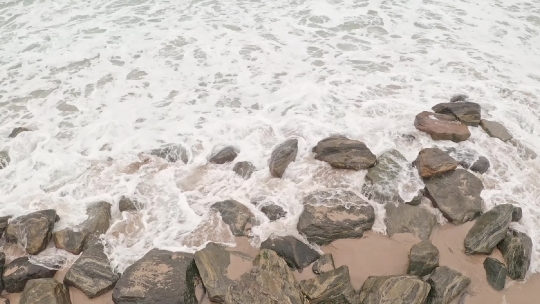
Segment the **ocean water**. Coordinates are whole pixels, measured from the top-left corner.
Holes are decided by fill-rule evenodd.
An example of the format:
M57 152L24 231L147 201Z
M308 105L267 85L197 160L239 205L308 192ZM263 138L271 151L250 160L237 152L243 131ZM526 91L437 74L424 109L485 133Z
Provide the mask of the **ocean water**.
M540 152L540 4L539 0L471 1L377 1L373 0L249 1L124 0L104 1L1 0L0 7L0 151L8 151L12 163L0 172L0 215L20 215L32 210L55 208L61 218L55 229L76 225L86 218L85 209L88 203L103 200L113 203L113 225L104 237L113 265L121 271L151 248L193 251L210 241L234 244L233 236L208 207L216 201L233 198L245 204L259 217L261 224L251 229L255 245L273 233L294 235L304 196L314 190L344 188L360 194L366 172L336 170L314 159L310 149L325 136L340 134L363 141L377 155L395 147L411 162L422 148L434 146L473 150L491 160L491 169L481 177L486 189L482 192L486 210L508 201L523 207L523 220L511 226L529 234L534 243L531 273L540 271L540 159L531 159L530 151ZM463 143L435 142L413 127L414 115L448 99L456 93L465 93L482 106L482 117L502 122L522 145L518 147L489 137L482 129L470 127L472 137ZM291 163L282 179L271 178L266 165L273 147L290 137L299 139L297 162ZM208 158L224 145L233 145L241 151L235 161L251 161L258 169L248 181L232 172L233 163L221 165L208 164ZM189 162L171 164L144 153L169 143L181 144L188 150ZM281 205L289 215L271 224L250 202L263 199ZM145 206L140 212L120 214L117 203L122 194L134 197ZM417 175L408 175L399 187L403 196L410 197L423 185ZM66 259L65 254L50 247L37 258L52 261ZM377 210L376 232L384 233L384 206L371 202ZM13 139L6 137L17 126L32 128ZM408 141L406 135L413 135L417 140Z

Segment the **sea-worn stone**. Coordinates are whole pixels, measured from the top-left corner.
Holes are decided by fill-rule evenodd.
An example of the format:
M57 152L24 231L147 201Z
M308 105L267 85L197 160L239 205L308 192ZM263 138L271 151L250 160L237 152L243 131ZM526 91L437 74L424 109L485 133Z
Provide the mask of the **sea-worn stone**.
M430 290L430 285L427 283L414 276L370 276L364 283L360 291L359 297L362 304L424 304Z
M30 129L23 127L18 127L14 128L8 137L10 138L14 138L18 135L23 132L31 131Z
M485 270L488 283L496 290L500 290L504 289L507 274L507 270L504 264L496 259L489 257L487 257L484 261L483 265Z
M217 210L220 214L224 222L229 225L231 232L236 236L247 236L246 227L248 223L253 217L252 213L247 207L240 203L234 200L227 200L220 202L214 203L210 208Z
M20 297L19 304L71 304L69 289L63 284L51 278L46 278L42 279L37 279L29 281L26 285Z
M454 115L458 120L467 125L473 126L477 126L480 122L481 118L481 108L479 104L471 102L463 101L465 102L453 103L441 103L436 105L431 109L436 113L443 114L447 114Z
M233 166L233 171L237 173L239 175L244 179L246 180L250 178L253 173L256 169L256 167L250 162L246 161L242 161L235 164L234 168Z
M291 162L295 161L298 151L298 139L289 139L275 147L271 154L269 161L269 169L272 176L280 178L282 177L286 169Z
M510 224L511 223L513 207L511 204L501 204L493 208L479 217L467 234L464 241L465 253L470 254L490 254L500 241L502 241L505 237Z
M437 222L436 220L436 216L424 208L401 203L399 204L389 204L385 205L386 213L385 221L388 235L391 236L397 233L410 233L423 240L429 239L432 231Z
M195 262L197 267L202 281L207 293L208 297L212 302L223 303L229 287L232 283L232 281L227 275L227 270L231 262L230 253L223 246L213 243L208 243L206 247L196 252L194 255Z
M10 304L10 303L9 299L5 298L1 296L0 297L0 304Z
M471 281L469 278L456 271L444 266L442 266L435 269L430 277L427 281L431 286L427 301L426 303L433 304L448 304L459 295L470 285Z
M300 282L300 287L302 291L306 296L310 304L328 304L332 303L341 304L359 304L359 297L352 285L350 279L349 271L348 267L344 265L336 269L324 273L312 279L304 280Z
M227 146L218 152L210 158L210 162L212 163L219 164L223 164L228 162L232 162L237 156L238 152L235 147L231 146Z
M27 282L34 279L45 278L52 278L58 270L54 269L50 269L45 267L32 264L27 257L22 257L14 260L5 267L3 275L3 279L5 290L10 293L18 293L23 291Z
M517 206L515 206L513 207L512 216L512 222L517 222L521 220L522 216L522 208Z
M467 140L471 134L466 125L458 121L455 116L424 111L418 114L415 118L414 126L420 131L428 133L435 140L450 140L456 142Z
M176 162L180 160L184 163L188 163L188 155L187 151L185 147L181 145L167 145L160 148L152 150L150 154L161 158L167 161L172 163Z
M144 256L126 269L118 281L114 289L112 297L115 304L197 304L193 281L198 274L195 264L193 254L153 249Z
M523 280L530 266L532 251L532 240L527 234L510 229L503 241L496 245L503 255L508 271L508 276L515 280Z
M471 171L476 172L482 174L486 172L490 168L490 164L489 160L485 157L483 156L479 156L478 160L475 161L470 168Z
M286 216L287 212L280 206L273 204L265 204L260 208L261 212L265 214L269 219L270 221L274 221Z
M407 274L422 277L430 274L433 270L439 266L439 251L429 240L425 240L412 246L409 255L409 263L408 267Z
M330 253L326 253L328 254L321 255L319 259L313 263L312 269L313 273L319 275L328 271L334 270L335 266L332 254Z
M374 166L376 162L376 157L363 142L349 139L343 136L332 136L319 141L318 143L312 150L315 155L315 159L329 163L332 167L340 169L346 169L359 170L368 169Z
M137 206L136 201L133 200L123 195L119 201L119 210L120 212L129 211L136 211L138 210Z
M463 169L458 169L439 176L432 177L424 181L426 186L425 190L425 194L443 214L446 218L456 224L462 224L473 219L480 214L482 201L480 194L484 188L481 180L469 172Z
M7 167L11 160L7 151L0 151L0 169L5 169L3 168Z
M88 214L88 217L81 225L85 231L86 230L90 234L100 235L106 233L110 225L111 209L111 204L107 202L103 201L91 204L87 207L86 213Z
M512 139L513 138L512 136L503 125L497 122L488 120L482 119L480 123L480 125L489 136L497 138L503 141L508 141Z
M320 254L309 246L292 236L275 236L273 235L269 238L261 243L261 249L267 249L275 251L280 257L284 259L289 266L294 270L302 270L320 257Z
M0 237L2 236L8 225L8 221L13 217L11 216L4 216L0 217Z
M418 170L419 174L422 178L428 178L433 176L440 175L443 173L455 170L458 166L458 162L443 151L438 148L425 148L420 151L416 160L415 164Z
M53 233L53 240L57 249L62 249L75 255L77 255L81 253L84 247L85 241L88 235L85 231L75 230L71 228L67 228L60 230Z
M454 95L450 98L450 102L458 102L467 101L469 97L467 94L459 93Z
M403 200L399 194L399 182L401 181L400 174L405 168L407 160L405 158L398 150L391 150L384 153L379 157L377 159L377 164L373 167L369 169L365 179L365 183L362 189L362 193L369 199L373 200L380 203L403 202Z
M421 204L422 200L424 197L424 189L420 189L417 193L410 201L406 202L408 204L413 206L417 206Z
M12 243L18 243L24 246L27 253L35 255L44 250L47 246L52 237L52 232L56 218L56 210L49 209L31 213L11 220L8 225L5 232L6 240Z
M0 252L0 274L3 274L1 275L0 276L0 292L5 289L4 288L3 277L2 277L4 272L6 257L5 259L5 254L4 252ZM0 303L1 304L1 300Z
M354 238L361 238L364 231L371 229L374 223L375 217L374 208L357 195L350 191L340 190L332 191L317 191L308 195L304 199L304 209L299 218L297 228L299 232L306 236L306 239L319 245L328 244L337 239Z

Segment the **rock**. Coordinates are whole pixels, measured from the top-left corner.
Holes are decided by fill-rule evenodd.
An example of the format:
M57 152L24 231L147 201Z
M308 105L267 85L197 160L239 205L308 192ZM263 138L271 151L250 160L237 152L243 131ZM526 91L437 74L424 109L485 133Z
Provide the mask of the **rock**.
M354 193L349 191L338 190L336 191L317 191L309 195L304 198L304 209L299 218L297 228L300 233L305 235L308 241L321 245L328 244L337 239L354 238L362 238L364 230L369 230L373 226L375 218L374 208ZM346 203L350 208L345 207Z
M250 221L253 217L252 213L247 207L240 203L234 200L227 200L220 202L214 203L210 208L217 210L220 214L224 222L229 225L231 232L236 236L247 236L246 226Z
M342 266L336 269L326 272L314 278L306 280L300 282L300 287L302 291L306 296L310 304L338 303L345 304L359 304L359 298L351 283L348 266Z
M458 162L463 168L468 169L479 159L480 155L475 151L471 149L460 147L457 148L453 147L445 147L443 151L447 153L447 154Z
M360 291L360 302L364 304L423 304L428 296L430 289L430 285L416 277L412 276L370 276L364 283Z
M319 141L318 143L312 150L315 154L315 159L329 163L332 167L340 169L346 169L359 170L368 169L374 166L376 162L376 157L364 143L356 140L351 140L342 136L332 136Z
M5 263L6 259L5 258L5 254L4 252L0 252L0 274L2 274L4 273ZM0 294L4 289L4 285L2 276L0 275ZM1 304L1 300L0 303Z
M52 232L56 218L56 211L51 209L34 212L23 216L20 216L10 221L5 232L6 240L9 242L22 244L25 248L27 253L35 255L44 250L47 246L52 237Z
M269 167L271 175L275 177L281 178L289 164L295 160L297 155L298 149L298 139L289 139L277 146L273 151L270 158L269 163Z
M9 299L3 298L5 297L0 296L0 304L10 304L10 303Z
M0 151L0 169L5 169L3 168L7 167L11 160L9 156L8 152L4 151Z
M212 163L219 164L223 164L229 162L231 162L237 157L238 153L236 149L232 146L227 146L218 152L210 158L210 162Z
M467 234L464 241L465 253L470 254L490 254L500 241L501 242L505 237L511 221L512 217L513 206L510 204L501 204L493 208L479 217Z
M466 102L452 103L442 103L435 105L432 109L435 113L444 114L454 115L458 120L467 125L473 126L477 126L480 122L481 118L481 109L479 104L465 101Z
M20 297L19 304L71 304L69 289L63 284L51 278L46 278L42 279L37 279L29 281L26 285Z
M270 238L261 243L261 249L267 249L275 251L278 255L285 260L289 267L290 267L294 270L301 270L320 258L320 254L309 246L292 236L284 236L280 237L272 235Z
M423 277L429 274L436 268L439 266L439 250L428 240L426 240L412 246L409 255L409 263L408 267L407 274L416 276Z
M489 136L494 137L506 142L507 141L511 140L513 138L512 136L503 125L497 122L488 120L482 119L480 123L480 125Z
M422 178L428 178L434 176L440 175L443 173L455 170L458 165L457 161L451 157L445 152L438 148L425 148L419 152L417 159L416 158L415 164L418 170L419 174Z
M274 221L286 216L287 212L283 210L284 209L280 206L273 204L269 204L265 205L260 208L261 212L265 214L269 219L270 221Z
M151 150L150 154L161 158L167 161L172 163L176 162L180 160L184 163L188 163L188 154L186 149L181 145L168 145L157 149Z
M445 304L449 303L466 289L470 285L471 281L469 278L456 271L444 266L442 266L435 269L430 277L427 281L431 286L431 289L428 296L427 303L432 304Z
M500 290L504 289L506 280L507 270L504 264L496 259L489 257L487 257L484 261L483 265L485 270L488 283L496 290Z
M54 269L50 269L45 267L32 264L28 259L28 257L22 257L14 260L5 267L3 277L4 286L6 291L10 293L18 293L23 291L27 282L34 279L47 278L52 278L58 270Z
M236 163L232 170L237 173L239 175L244 179L246 180L250 178L253 173L256 169L254 165L251 162L245 161Z
M163 250L153 249L142 258L126 269L118 281L114 289L112 297L115 304L197 304L193 281L197 274L197 269L194 261L193 254L179 252L175 253Z
M13 217L11 216L4 216L0 217L0 237L2 236L8 225L8 221Z
M513 207L512 216L512 222L517 222L521 220L522 216L522 208L517 206L515 206Z
M450 102L457 102L466 101L469 97L468 95L459 93L461 94L459 94L453 95L450 100Z
M335 269L335 267L333 257L331 253L328 253L323 255L314 263L313 264L312 269L313 273L314 273L318 275Z
M397 233L410 233L423 240L429 239L429 238L434 227L437 223L436 216L427 210L421 207L401 203L399 204L388 204L385 206L386 212L385 222L388 235L391 236Z
M137 211L138 209L134 201L124 196L123 195L119 201L119 210L120 212L129 211Z
M481 211L482 200L480 194L484 188L481 180L468 171L462 169L458 169L439 176L433 177L425 181L426 188L425 194L443 214L445 217L456 224L462 224L475 218Z
M403 200L399 194L399 182L401 181L400 174L404 169L407 161L403 155L398 150L391 150L384 153L377 159L377 163L374 167L370 168L365 178L365 183L362 189L362 193L369 199L373 200L380 203L397 202L403 202Z
M232 281L227 275L227 270L231 262L230 256L230 252L226 250L223 246L209 242L206 247L196 252L194 256L195 262L205 289L210 301L218 303L223 303L229 287L232 283Z
M414 126L419 130L427 133L431 135L432 139L437 140L450 140L456 142L467 140L471 135L467 125L460 122L450 115L442 114L438 114L425 111L418 114L415 119Z
M15 128L14 128L8 137L10 138L14 138L18 135L23 132L30 131L31 131L30 129L23 127L17 127Z
M417 192L419 193L410 200L412 201L406 202L406 203L413 206L417 206L420 205L424 196L424 189L421 189Z
M512 230L510 230L502 242L500 242L497 246L503 255L506 264L508 269L508 276L515 280L523 280L529 268L531 262L532 246L532 241L530 237L524 233Z
M102 201L89 205L86 211L88 218L81 225L85 231L86 231L90 234L99 235L106 233L110 225L111 211L111 204L107 202Z
M83 231L77 231L70 228L66 228L53 233L53 240L57 249L62 249L75 255L79 255L82 251L84 247L85 241L88 234Z
M490 168L490 164L489 160L485 157L484 156L480 156L477 161L476 160L470 168L473 172L476 172L482 174L486 172Z

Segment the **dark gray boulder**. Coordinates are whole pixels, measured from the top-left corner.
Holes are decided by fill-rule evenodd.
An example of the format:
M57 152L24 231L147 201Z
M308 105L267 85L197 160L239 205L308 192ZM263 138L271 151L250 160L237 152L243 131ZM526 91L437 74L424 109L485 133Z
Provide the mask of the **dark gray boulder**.
M27 257L22 257L14 260L5 267L3 275L3 282L6 291L10 293L18 293L23 291L27 282L34 279L47 278L52 278L58 270L54 269L50 269L45 267L32 264Z
M275 147L273 151L269 160L269 169L272 176L280 178L282 177L286 169L291 162L295 161L298 151L298 139L289 139Z
M431 286L427 301L426 303L433 304L448 304L459 295L470 285L471 281L469 278L456 271L444 266L442 266L435 269L430 277L427 281Z
M30 280L26 285L20 297L19 304L71 304L69 289L63 284L51 278L45 278L41 279Z
M335 266L332 254L330 253L326 253L328 254L321 255L319 259L313 263L312 269L313 273L319 275L328 271L334 270Z
M417 195L414 196L410 201L406 202L408 205L417 206L421 204L422 200L424 197L424 189L420 189L417 194Z
M57 249L62 249L75 255L77 255L81 253L83 249L88 233L84 231L76 230L69 228L64 229L60 230L53 233L53 240Z
M270 221L274 221L286 216L287 212L280 206L273 204L266 204L261 207L260 206L260 211L266 215L269 219Z
M478 126L480 122L481 118L481 109L479 104L471 102L463 101L465 102L453 103L441 103L436 105L431 109L436 113L443 114L447 114L454 115L458 120L467 125L474 126Z
M0 169L5 169L3 168L7 167L11 160L7 151L0 151Z
M418 130L429 134L433 140L450 140L456 142L466 141L471 135L467 125L460 122L452 115L441 114L425 111L416 115L414 125Z
M101 202L93 203L88 206L86 212L88 217L81 225L82 228L90 234L93 234L98 236L107 232L108 228L110 227L111 209L111 204L102 200Z
M239 175L244 179L246 180L250 178L253 173L256 169L254 165L250 162L246 161L242 161L235 164L234 168L233 166L233 171L237 173Z
M408 267L407 274L421 277L425 276L429 274L436 268L439 266L439 251L430 241L426 240L412 246L409 255L409 263Z
M220 202L214 203L210 208L217 210L220 214L224 222L229 225L231 232L236 236L247 236L246 225L250 222L253 217L253 215L247 207L240 203L234 200L227 200Z
M119 201L119 210L120 212L129 211L136 211L138 210L137 206L140 205L139 203L125 196L122 196Z
M508 271L508 276L515 280L523 280L530 266L532 251L532 241L530 237L524 233L512 230L509 231L503 241L496 245L503 255Z
M23 127L18 127L14 128L8 137L10 138L14 138L18 135L23 132L31 131L30 129Z
M339 303L340 304L359 304L359 297L352 285L350 279L349 270L347 266L342 266L336 269L326 272L314 278L306 280L300 282L300 288L311 304Z
M232 162L237 156L238 155L238 151L232 146L227 146L218 152L210 158L210 162L212 163L219 164L223 164L228 162Z
M482 174L486 172L490 168L490 164L489 160L485 157L484 156L480 156L477 161L476 160L470 168L473 172L476 172Z
M397 233L410 233L423 240L429 239L430 236L433 229L437 223L435 215L420 206L414 206L402 203L400 204L388 204L385 206L386 212L385 222L388 235L391 236Z
M487 257L484 261L483 265L485 270L488 283L496 290L500 290L504 289L507 274L507 270L504 264L496 259L489 257Z
M470 254L490 254L497 245L500 242L504 239L508 230L512 217L513 206L510 204L501 204L493 208L479 217L467 234L464 241L465 253Z
M332 167L340 169L346 169L359 170L368 169L374 166L376 162L376 157L364 143L356 140L352 140L342 136L332 136L318 142L318 143L312 150L315 155L315 159L329 163Z
M513 207L512 216L512 222L517 222L521 220L522 216L522 208L517 206L515 206Z
M21 216L11 220L6 228L5 235L7 241L13 243L18 243L25 247L26 252L30 254L35 255L39 253L45 249L52 237L52 232L56 218L56 211L51 209L34 212L23 216Z
M512 136L503 125L497 122L488 120L482 119L480 123L480 125L489 136L494 137L506 142L507 141L511 140L513 138Z
M442 150L438 148L425 148L420 151L416 160L415 161L415 166L417 167L419 174L422 178L427 178L443 174L443 173L455 170L458 166L458 162Z
M167 161L172 163L176 162L180 160L184 163L188 163L188 155L187 151L185 147L181 145L167 145L160 148L152 150L150 154L161 158Z
M6 257L5 259L5 254L4 252L0 252L0 274L3 274L4 272ZM4 291L4 285L2 276L0 276L0 293L3 289ZM1 304L1 301L0 303Z
M405 158L398 150L390 150L378 157L376 165L368 170L362 190L362 192L367 198L380 203L403 202L403 200L399 194L399 183L401 179L400 173L405 169L407 160Z
M275 251L280 257L284 259L289 266L294 270L301 270L320 258L320 254L308 245L291 236L275 236L273 235L269 238L261 243L261 249L267 249Z
M13 217L11 216L4 216L0 217L0 237L2 236L8 225L8 221Z
M207 294L210 300L217 303L223 303L225 300L229 285L231 285L232 281L227 275L227 270L231 262L230 253L223 246L213 243L208 243L206 247L198 251L194 255L194 259Z
M364 283L360 291L360 303L365 304L423 304L428 296L430 289L430 285L427 283L414 276L370 276Z

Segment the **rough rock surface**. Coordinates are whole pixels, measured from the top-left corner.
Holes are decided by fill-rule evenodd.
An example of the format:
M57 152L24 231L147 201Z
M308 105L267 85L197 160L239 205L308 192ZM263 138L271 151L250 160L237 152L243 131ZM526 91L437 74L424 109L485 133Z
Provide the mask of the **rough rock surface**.
M496 259L489 257L487 257L484 261L483 265L485 270L488 283L496 290L500 290L504 289L507 274L507 270L504 264Z
M497 138L503 141L508 141L512 139L513 138L512 136L503 125L497 122L488 120L482 119L480 123L480 125L489 136Z
M310 304L338 303L343 304L359 304L359 298L351 283L348 266L342 266L336 269L326 272L314 278L306 280L300 282L300 287L302 291L306 296Z
M29 281L26 286L20 297L19 304L71 304L69 289L63 284L51 278L47 278L43 279L37 279Z
M405 202L408 204L413 206L417 206L421 204L422 200L424 197L424 189L420 189L416 195L408 202Z
M512 217L513 206L510 204L501 204L493 208L479 217L467 234L464 241L465 253L470 254L490 254L497 245L500 242L504 239L508 230Z
M23 127L18 127L14 128L8 137L10 138L14 138L18 135L23 132L31 131L30 129Z
M450 115L436 113L424 111L420 113L416 116L414 124L417 129L431 135L432 139L437 140L450 140L456 142L467 140L471 135L467 125L460 122Z
M406 159L398 150L391 150L382 154L377 160L377 164L373 167L369 169L365 179L365 183L362 189L362 193L369 199L373 200L380 203L399 202L403 202L403 200L399 194L399 182L401 181L400 174L405 168Z
M445 217L456 224L462 224L475 218L481 211L482 200L480 194L484 188L481 180L468 171L462 169L458 169L439 176L433 177L425 180L426 189L425 194L443 214Z
M512 222L517 222L521 220L522 216L522 208L517 206L515 206L513 207L512 216Z
M239 175L244 179L248 180L256 169L254 165L250 162L246 161L242 161L235 164L234 168L233 166L233 171L237 173Z
M424 304L430 290L430 285L414 276L372 276L365 281L360 291L360 301L364 304Z
M52 278L58 270L54 269L49 269L42 266L35 265L30 262L27 257L22 257L14 260L5 267L3 277L4 286L6 291L10 293L17 293L22 292L27 282L34 279L45 278Z
M196 252L194 255L195 262L197 267L202 281L210 300L217 303L223 303L229 286L232 282L227 275L227 269L231 262L230 256L230 252L226 250L223 246L213 243L208 243L206 247Z
M260 209L262 213L263 213L268 217L270 221L274 221L286 216L287 212L280 206L273 204L265 204L267 205L263 205Z
M298 149L298 139L288 139L273 149L269 162L269 169L272 176L280 178L282 177L289 164L295 160L297 155Z
M192 254L178 252L176 253L164 250L152 249L146 255L126 269L118 281L114 289L112 297L115 304L197 304L193 282L194 278L198 275Z
M489 160L485 157L483 156L479 156L478 160L475 161L470 168L472 170L470 171L476 172L482 174L486 172L490 168L490 164Z
M465 102L453 103L441 103L436 105L431 109L436 113L443 114L447 114L454 115L458 120L467 125L474 126L478 126L480 122L481 118L481 108L479 104L471 102L463 101Z
M23 244L27 253L34 255L44 250L47 246L52 237L52 232L56 218L56 211L51 209L34 212L14 219L8 224L5 233L7 242Z
M212 205L211 208L217 210L220 214L224 222L229 225L231 232L236 236L247 236L246 227L248 223L253 217L252 213L247 207L240 203L234 200L225 200L227 201L218 202Z
M315 154L315 159L329 163L333 168L344 169L361 170L370 168L374 166L376 162L376 157L364 143L356 140L352 140L342 136L332 136L318 142L318 143L312 150Z
M0 217L0 237L2 236L8 225L8 221L13 217L11 216L4 216Z
M301 270L320 258L320 254L309 246L292 236L272 236L260 244L262 249L267 249L275 251L280 257L284 259L289 266L294 270Z
M414 206L401 203L399 204L389 204L385 205L386 213L385 221L388 235L391 236L397 233L410 233L423 240L429 239L430 236L433 229L437 223L436 216L427 210L419 206Z
M153 150L149 154L165 159L168 162L172 162L172 163L176 162L180 160L184 163L188 163L188 154L186 148L181 145L169 145Z
M106 233L110 225L111 211L111 204L107 202L102 201L95 203L89 205L86 211L88 217L81 225L89 234L93 234L98 236L102 234Z
M0 296L0 304L10 304L10 303L9 299L3 298L5 297Z
M422 178L428 178L433 176L440 175L443 173L455 170L458 166L458 162L443 151L438 148L425 148L420 151L416 160L415 164L418 170L419 174Z
M223 164L228 162L232 162L237 156L238 155L238 151L232 146L227 146L218 152L210 158L210 162L212 163L219 164Z
M0 151L0 169L7 167L11 160L9 156L8 152L4 151Z
M129 211L136 211L138 210L136 201L133 200L124 196L123 195L119 201L118 207L119 205L119 210L120 212Z
M314 263L313 264L312 269L313 273L319 275L328 271L336 269L335 268L333 257L331 253L328 253L323 255Z
M447 304L459 295L470 285L471 281L469 278L456 271L444 266L442 266L435 269L430 277L427 281L431 286L431 289L428 296L427 303L432 304Z
M530 237L524 233L512 230L510 230L502 242L500 242L497 246L503 255L508 271L508 276L515 280L523 280L529 268L531 262L532 246L532 241Z
M81 253L84 247L85 241L87 237L87 233L85 231L75 230L70 228L66 228L53 233L53 240L57 249L62 249L75 255L77 255Z
M4 290L4 287L3 278L2 278L4 271L6 258L5 260L5 254L4 252L0 252L0 288L0 292ZM1 300L0 303L1 304Z
M426 240L412 246L409 255L409 263L408 267L407 274L422 277L430 274L433 270L439 266L439 251L430 241Z

